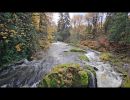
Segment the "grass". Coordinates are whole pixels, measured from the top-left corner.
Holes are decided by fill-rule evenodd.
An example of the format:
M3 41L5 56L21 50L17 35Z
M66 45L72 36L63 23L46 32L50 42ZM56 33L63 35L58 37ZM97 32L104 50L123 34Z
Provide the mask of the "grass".
M74 52L81 52L85 53L86 51L82 49L78 48L74 48L69 51Z
M89 61L88 57L84 55L83 55L79 56L79 58L80 60Z

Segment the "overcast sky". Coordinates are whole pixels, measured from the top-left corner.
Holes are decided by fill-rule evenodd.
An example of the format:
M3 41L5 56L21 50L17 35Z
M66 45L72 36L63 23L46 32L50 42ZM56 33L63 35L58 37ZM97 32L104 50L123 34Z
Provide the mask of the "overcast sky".
M54 13L54 15L53 19L55 22L56 24L59 18L59 13ZM74 15L80 15L78 14L82 15L86 13L69 13L71 19L73 16Z
M57 24L57 22L59 18L59 13L54 13L53 19L56 24ZM79 13L69 13L71 19L74 15L83 15L87 13L81 13L83 12ZM103 17L103 21L104 23L105 19L106 16Z

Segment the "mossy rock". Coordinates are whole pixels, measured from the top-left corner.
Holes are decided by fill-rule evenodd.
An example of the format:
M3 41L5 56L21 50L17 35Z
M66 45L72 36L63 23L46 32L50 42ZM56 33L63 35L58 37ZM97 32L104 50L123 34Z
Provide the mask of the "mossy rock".
M85 53L86 51L82 49L78 48L73 48L69 51L72 52L80 52Z
M111 61L109 60L113 57L112 56L111 54L107 52L103 52L102 54L101 52L100 58L101 60L106 61Z
M81 84L84 86L89 83L86 82L89 82L84 79L88 79L88 74L84 71L79 71L79 75L81 76Z
M85 71L79 64L63 64L61 65L55 66L50 73L49 73L44 77L43 78L39 85L39 87L88 87L89 79L89 75L86 69Z
M84 55L82 55L78 57L80 58L78 59L85 61L89 61L88 57Z

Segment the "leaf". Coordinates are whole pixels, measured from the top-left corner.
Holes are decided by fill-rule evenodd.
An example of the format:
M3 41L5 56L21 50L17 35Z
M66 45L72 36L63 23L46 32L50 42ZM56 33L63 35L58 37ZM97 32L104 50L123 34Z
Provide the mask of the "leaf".
M15 46L16 50L17 51L21 51L21 47L20 49L21 45L19 44Z

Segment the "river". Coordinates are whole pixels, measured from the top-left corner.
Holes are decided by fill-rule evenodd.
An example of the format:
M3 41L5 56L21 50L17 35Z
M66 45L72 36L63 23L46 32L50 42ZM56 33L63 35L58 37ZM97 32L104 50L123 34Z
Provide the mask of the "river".
M99 52L89 49L86 50L86 53L84 53L89 59L89 61L83 61L79 59L79 56L83 54L82 53L76 52L70 52L71 49L74 48L74 47L62 42L54 42L56 43L52 43L48 50L41 53L42 57L43 55L42 59L38 60L29 61L25 59L25 60L22 64L16 65L12 65L2 69L0 69L0 86L3 87L37 87L38 84L44 75L45 76L50 70L51 72L52 67L56 66L55 65L67 63L77 63L81 65L82 66L86 64L90 65L93 67L97 68L98 70L96 71L97 87L120 87L122 82L122 77L120 77L120 73L117 73L109 63L110 62L107 62L105 63L100 60L99 57L100 52ZM93 75L90 76L92 77L90 87L95 87L94 82L96 82L93 76Z

